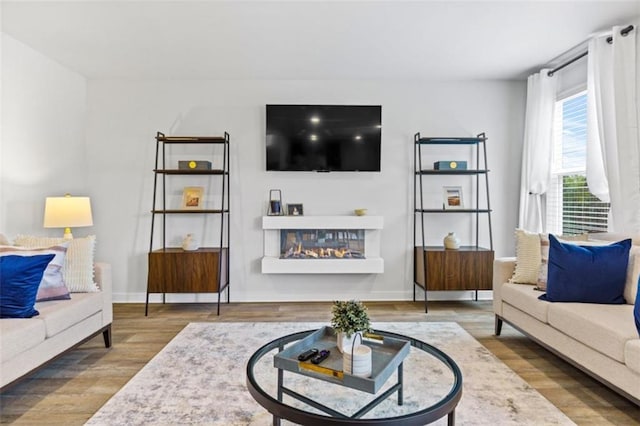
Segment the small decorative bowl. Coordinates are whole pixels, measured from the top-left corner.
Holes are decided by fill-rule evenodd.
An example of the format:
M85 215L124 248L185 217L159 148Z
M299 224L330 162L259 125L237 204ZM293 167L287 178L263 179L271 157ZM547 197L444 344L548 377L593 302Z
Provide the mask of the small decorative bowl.
M359 216L363 216L366 215L367 211L367 209L363 208L359 208L361 209L355 209L354 211L355 215Z

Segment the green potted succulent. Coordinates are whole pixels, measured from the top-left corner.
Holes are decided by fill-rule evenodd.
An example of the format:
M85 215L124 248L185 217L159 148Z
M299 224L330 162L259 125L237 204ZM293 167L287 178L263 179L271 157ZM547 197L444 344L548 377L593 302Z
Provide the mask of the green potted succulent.
M344 352L343 348L352 346L353 340L358 333L367 332L371 331L371 325L366 306L359 301L353 300L347 301L335 301L331 310L332 314L331 325L333 329L337 334L337 345L340 352Z

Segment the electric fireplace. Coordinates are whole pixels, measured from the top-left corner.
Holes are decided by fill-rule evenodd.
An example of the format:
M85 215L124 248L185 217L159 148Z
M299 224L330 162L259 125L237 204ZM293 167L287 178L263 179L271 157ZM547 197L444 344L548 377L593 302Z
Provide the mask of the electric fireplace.
M280 259L364 259L365 247L365 234L363 229L282 229L280 239L281 246Z
M262 226L264 233L264 255L261 261L261 273L266 274L377 274L384 273L384 260L380 257L383 222L383 217L370 215L362 216L349 215L339 216L325 216L262 216Z

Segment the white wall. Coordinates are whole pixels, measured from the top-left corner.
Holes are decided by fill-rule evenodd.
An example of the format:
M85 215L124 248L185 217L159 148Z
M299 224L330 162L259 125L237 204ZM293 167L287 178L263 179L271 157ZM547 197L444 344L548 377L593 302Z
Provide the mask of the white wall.
M516 223L524 99L524 83L512 82L266 81L90 81L63 67L7 35L2 36L2 140L0 146L0 231L12 237L19 233L58 235L62 230L44 230L41 223L45 196L67 193L92 196L95 227L74 230L75 235L97 234L98 240L97 258L113 263L115 301L143 301L146 288L147 256L150 227L155 132L159 130L170 134L220 134L226 130L231 134L232 180L232 301L294 300L329 300L352 297L368 300L411 299L413 290L411 264L412 228L413 134L419 130L424 135L472 135L483 130L488 133L495 249L497 255L513 254L512 231ZM260 224L270 188L282 189L285 202L304 202L305 214L349 214L355 207L367 207L370 214L384 215L383 252L386 273L379 275L320 275L316 276L262 275L259 268L263 236ZM264 112L266 103L382 104L383 110L383 157L381 173L281 173L265 171ZM427 243L439 243L448 230L454 230L467 241L471 230L467 223L444 223L439 218ZM177 244L186 232L202 233L202 222L195 229L183 220L169 233L170 244ZM216 295L170 296L168 300L212 300ZM439 195L442 182L435 182L431 192ZM469 296L446 293L443 297Z
M231 192L232 196L231 261L231 301L329 300L352 297L368 300L396 300L412 298L412 232L413 134L419 131L424 135L472 135L482 131L487 132L496 256L513 254L513 230L516 224L525 90L524 82L318 81L90 81L88 87L87 155L88 167L87 179L94 205L95 233L98 237L98 258L113 263L115 301L142 301L146 290L147 255L150 229L155 141L156 130L171 134L219 135L228 130L231 136ZM260 273L263 238L260 222L271 187L281 189L285 202L304 203L305 215L348 214L356 207L367 207L370 214L385 216L382 256L385 261L385 273L380 275L264 275ZM354 104L381 104L383 117L382 168L381 173L290 173L265 171L265 107L267 103ZM467 225L438 223L429 242L440 243L447 230L455 230L468 241L470 229ZM169 241L176 246L184 234L194 231L194 226L181 221L169 233ZM213 300L213 295L173 295L168 300ZM201 235L202 223L197 223L195 232ZM174 198L179 197L181 192L177 189L171 193ZM191 181L182 181L178 186L189 186ZM441 194L441 184L437 182L436 193Z
M62 230L44 230L42 226L45 196L62 195L67 192L77 195L87 194L85 134L86 112L86 81L82 76L63 67L6 34L2 34L2 138L0 142L0 193L0 231L11 237L18 233L35 233L61 236Z

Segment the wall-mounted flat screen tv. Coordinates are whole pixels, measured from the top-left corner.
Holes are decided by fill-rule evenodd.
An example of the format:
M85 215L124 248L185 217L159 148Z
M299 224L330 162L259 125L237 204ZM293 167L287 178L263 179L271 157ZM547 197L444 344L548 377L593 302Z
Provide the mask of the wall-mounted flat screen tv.
M381 106L313 105L266 105L266 170L271 171L380 171L381 157Z

